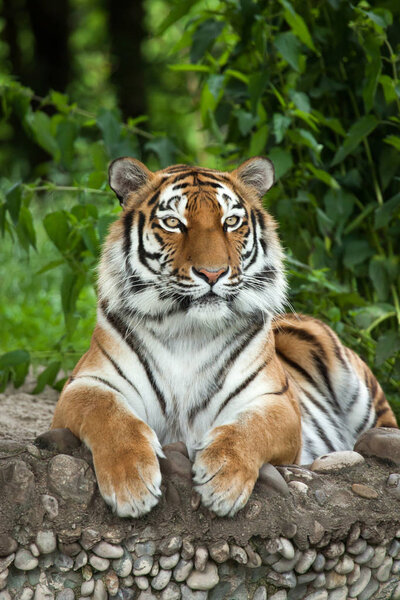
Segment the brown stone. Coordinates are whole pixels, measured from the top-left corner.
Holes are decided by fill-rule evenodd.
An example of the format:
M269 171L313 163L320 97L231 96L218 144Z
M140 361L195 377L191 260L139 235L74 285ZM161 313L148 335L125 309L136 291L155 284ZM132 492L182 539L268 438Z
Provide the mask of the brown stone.
M378 492L374 489L366 485L357 483L353 483L355 484L352 484L352 488L353 492L359 496L360 496L367 499L374 499L378 497Z
M82 442L67 428L56 428L48 431L38 436L35 440L35 444L40 448L59 452L60 453L68 453L80 446Z
M192 478L192 472L191 474L192 466L190 461L183 453L173 450L164 450L166 458L159 458L161 472L165 475L177 475L186 479L191 480Z
M1 534L0 537L0 557L5 557L10 555L16 551L18 546L17 542L11 537L9 535L5 534Z
M13 503L24 505L28 503L34 490L34 475L26 463L20 460L14 460L5 467L0 470L0 481L6 489L6 493L12 500Z
M76 458L63 454L59 454L51 459L48 468L48 481L50 489L66 500L78 502L87 505L91 500L95 490L96 484L96 480L93 472L89 465L81 459Z
M370 456L390 460L396 464L400 465L400 430L393 428L380 427L378 428L373 428L362 434L355 444L354 449L361 454L365 456Z
M184 442L182 441L177 441L179 442L175 442L165 445L163 448L164 453L166 453L170 451L178 452L182 454L187 458L189 458L189 455L188 450Z

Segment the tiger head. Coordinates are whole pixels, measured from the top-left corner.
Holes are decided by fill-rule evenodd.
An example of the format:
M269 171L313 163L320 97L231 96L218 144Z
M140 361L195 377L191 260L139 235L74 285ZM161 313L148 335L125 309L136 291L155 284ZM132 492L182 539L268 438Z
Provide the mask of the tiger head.
M274 170L271 162L265 158L258 157L246 161L238 168L228 173L204 168L177 165L153 173L135 158L120 158L110 164L109 181L123 208L121 218L112 226L103 252L99 281L100 300L106 302L110 309L134 316L149 316L160 319L167 315L185 315L186 320L221 322L234 316L271 316L282 309L285 299L286 284L282 262L282 252L273 218L263 210L261 199L274 182Z

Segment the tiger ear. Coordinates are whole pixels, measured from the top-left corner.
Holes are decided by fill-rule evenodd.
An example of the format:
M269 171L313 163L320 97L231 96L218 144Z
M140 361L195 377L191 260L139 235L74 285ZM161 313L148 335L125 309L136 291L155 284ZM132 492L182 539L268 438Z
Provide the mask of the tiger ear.
M143 163L133 158L127 157L124 157L113 160L109 167L109 185L116 195L120 202L121 206L123 206L129 194L136 191L153 178L153 174Z
M260 198L271 188L274 183L275 177L275 173L273 163L268 158L260 157L255 157L246 161L233 172L245 185L253 187L256 191Z

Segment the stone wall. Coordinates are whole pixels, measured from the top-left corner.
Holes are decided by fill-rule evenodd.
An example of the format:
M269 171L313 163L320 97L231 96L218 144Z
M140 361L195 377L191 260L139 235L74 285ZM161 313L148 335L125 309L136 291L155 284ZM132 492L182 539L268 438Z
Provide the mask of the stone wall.
M356 445L357 452L335 453L317 459L310 467L264 465L254 491L246 507L233 519L219 518L200 505L199 498L191 489L191 465L183 443L172 444L165 448L167 459L161 461L164 476L163 495L159 506L142 520L120 519L109 511L98 492L90 454L68 430L56 430L39 437L35 444L0 440L0 599L71 600L75 598L160 600L216 600L221 599L292 600L400 599L400 432L383 428L366 433Z

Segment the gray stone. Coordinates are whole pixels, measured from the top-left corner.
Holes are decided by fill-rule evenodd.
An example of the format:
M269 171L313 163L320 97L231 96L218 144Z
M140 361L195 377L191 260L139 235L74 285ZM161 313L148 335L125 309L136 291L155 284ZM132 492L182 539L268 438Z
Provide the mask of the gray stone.
M132 587L134 583L134 578L130 575L127 577L123 577L122 580L122 584L127 587Z
M188 561L181 559L178 563L176 567L173 572L173 574L175 581L180 582L181 582L185 581L193 569L193 561L191 560Z
M160 568L158 562L159 561L155 561L152 568L150 572L150 576L153 577L154 577L157 575L158 575Z
M368 546L363 553L358 555L354 557L354 561L359 564L363 565L367 563L373 558L374 554L374 549L372 546Z
M90 528L85 528L82 532L80 540L81 546L86 550L91 549L101 538L100 532L94 529Z
M110 571L106 573L104 580L105 585L109 595L113 597L116 596L119 590L119 580L115 572L111 571Z
M324 573L319 573L313 583L313 587L316 589L319 589L325 587L326 583L326 578Z
M172 536L171 538L160 541L159 548L160 553L167 556L170 556L181 550L182 544L182 538L179 536Z
M214 561L218 563L222 563L226 561L229 557L230 551L229 546L227 542L223 540L220 541L213 544L209 547L209 552L211 557Z
M0 592L0 600L12 600L12 598L10 594L7 590L4 590Z
M394 574L398 574L400 571L400 560L397 560L393 562L392 569L392 573Z
M6 586L9 573L9 569L5 569L4 571L0 572L0 590L3 590Z
M94 546L92 550L98 556L105 558L112 559L121 558L123 555L123 548L118 545L113 545L108 543L104 541L101 541Z
M165 569L160 569L158 574L153 578L151 584L152 588L158 591L162 590L167 586L170 581L172 575L171 571L163 570Z
M325 550L324 552L325 556L329 559L333 559L339 557L344 554L345 548L344 544L341 542L332 542Z
M148 589L146 590L141 592L138 597L137 600L155 600L158 598L150 591L152 590Z
M88 561L88 557L86 552L82 549L76 557L74 563L74 568L73 566L74 571L76 571L80 569L86 565Z
M2 559L0 559L0 572L3 571L8 568L10 564L14 561L16 555L14 553Z
M391 599L392 600L400 600L400 583L398 583L392 594Z
M272 571L267 574L266 579L269 582L275 585L280 587L295 588L297 583L297 579L293 572L285 573L277 573Z
M248 558L247 565L247 567L254 569L255 569L261 566L262 562L261 556L256 552L252 548L249 543L245 548L246 553Z
M81 595L84 596L88 596L92 594L94 590L95 582L94 578L83 582L81 586Z
M182 543L181 554L182 558L187 561L191 559L194 556L195 550L193 543L187 538L184 538ZM229 552L229 547L228 550Z
M104 571L108 569L110 565L110 563L109 559L103 558L96 555L91 555L89 558L89 562L92 567L98 571Z
M326 560L323 554L321 553L317 553L316 558L313 565L313 570L314 570L319 573L323 571L325 566Z
M365 462L365 460L362 455L352 451L338 451L316 458L310 467L312 471L322 473L332 473L354 467Z
M297 562L298 562L300 555L300 551L296 550L293 558L289 560L284 558L281 559L272 565L272 567L276 572L280 573L284 573L292 570Z
M58 570L62 572L66 572L70 571L73 567L74 562L72 558L62 553L58 553L56 556L54 563L57 569Z
M269 600L286 600L287 598L287 594L286 590L281 590L279 591L269 598Z
M369 600L374 597L375 592L377 591L379 587L379 583L376 579L372 578L371 579L368 584L363 591L358 597L358 600Z
M393 559L390 557L386 557L383 562L382 564L377 571L375 577L376 575L377 580L381 582L386 582L389 578L393 562Z
M400 551L400 541L396 539L393 539L389 547L388 551L388 555L394 558L398 558Z
M276 494L280 494L284 496L288 496L290 492L287 484L282 476L276 468L272 465L266 462L259 470L258 482L263 488L263 493L274 495Z
M147 577L143 576L136 576L134 579L136 586L141 590L146 590L149 588L150 584L149 580Z
M360 576L357 581L350 586L349 591L349 596L354 598L358 596L365 589L369 582L371 578L371 570L366 567L362 567L360 572Z
M22 591L18 597L18 600L30 600L33 598L34 592L33 590L27 587L25 587ZM68 600L67 598L64 600Z
M315 549L310 549L303 552L300 556L295 566L295 571L300 574L303 574L307 572L316 559L317 553Z
M16 504L27 505L31 498L35 485L34 475L27 464L21 460L14 460L1 469L0 480L2 479L2 481L6 494L12 502Z
M347 586L343 586L345 587L338 588L334 590L331 590L328 595L328 600L347 600L348 596L348 590Z
M179 552L176 553L170 556L161 556L159 560L160 567L163 569L170 570L174 568L177 564L179 562L180 556Z
M118 559L113 560L112 563L113 568L119 577L123 578L128 577L132 570L133 564L131 558L127 553L125 555Z
M44 584L40 584L35 588L34 600L53 600L54 598L54 593Z
M35 543L31 543L29 547L29 549L34 557L39 557L40 553L40 552L36 544Z
M336 571L331 571L326 574L326 589L329 590L345 586L346 582L346 575L341 575L335 572Z
M190 589L187 585L183 585L182 587L181 585L181 596L182 600L207 600L208 592L206 591L194 591Z
M323 537L325 532L324 528L318 521L314 521L312 530L310 532L309 536L308 536L311 543L311 544L315 545L321 541Z
M359 523L353 523L353 524L347 537L347 544L350 545L354 544L360 536L361 532L361 528Z
M383 562L387 552L387 548L384 546L378 546L374 548L374 555L369 562L366 563L366 567L367 566L371 568L378 568Z
M361 569L359 565L355 563L353 571L349 574L348 573L347 581L347 585L351 585L358 581L360 577L361 573Z
M10 536L6 534L0 534L0 557L6 557L10 555L16 551L18 547L18 545L16 541Z
M267 600L267 592L265 586L261 586L256 589L256 590L253 597L253 600Z
M392 428L381 427L377 428L373 428L362 434L356 443L354 448L364 456L372 456L385 459L389 459L396 464L400 464L400 433L398 429Z
M107 600L107 593L106 588L102 580L101 579L97 579L95 583L94 591L93 596L93 600Z
M308 485L303 482L297 481L290 481L288 485L290 491L306 496L309 488Z
M195 569L199 571L204 571L206 567L208 559L208 551L206 547L204 546L200 546L196 549L195 554L194 561Z
M324 490L320 489L318 489L314 491L314 496L317 502L320 506L324 506L327 500L327 496Z
M15 556L14 562L14 566L18 569L28 571L35 569L38 565L38 559L32 555L30 551L25 549L19 549Z
M297 576L297 579L298 585L309 583L315 580L317 576L317 573L313 571L308 572Z
M75 600L75 595L72 589L67 588L56 594L57 595L56 600Z
M280 539L279 537L280 546L278 550L283 557L289 560L293 559L295 555L295 552L294 547L291 541L285 538L281 537Z
M152 556L155 554L156 550L156 545L154 541L147 541L149 542L141 543L137 543L135 546L135 552L138 557L144 556L145 555Z
M53 531L49 530L45 531L42 530L37 532L36 539L36 544L41 554L48 554L52 552L56 549L56 537Z
M211 589L218 584L219 580L218 570L216 564L210 561L209 561L205 567L204 571L193 570L190 574L187 579L187 584L191 589L198 590L203 590L203 591Z
M354 562L349 556L345 555L338 563L335 567L335 570L338 574L342 575L346 575L350 573L351 573L354 568Z
M338 558L328 559L326 562L325 566L325 570L328 571L332 570L338 563L339 562L339 558L337 557Z
M244 549L234 544L231 544L230 549L230 557L238 563L243 565L248 563L248 559L247 555ZM196 562L195 564L195 565L197 569Z
M48 468L48 483L51 490L61 496L64 500L77 502L88 505L92 498L96 487L96 480L92 470L86 461L63 454L59 454L51 459Z
M318 591L310 593L304 597L304 600L327 600L328 596L328 592L325 590L318 590Z
M54 520L58 515L59 511L58 500L53 496L47 494L43 494L41 498L42 505L44 509L49 520Z
M140 576L149 574L153 566L153 557L148 555L143 555L136 559L133 564L133 574L136 576Z
M358 539L356 542L350 545L347 545L347 552L355 555L363 553L367 547L367 543L366 540L362 539Z
M172 582L170 582L165 588L162 593L161 596L161 600L179 600L181 597L181 592L179 586Z

